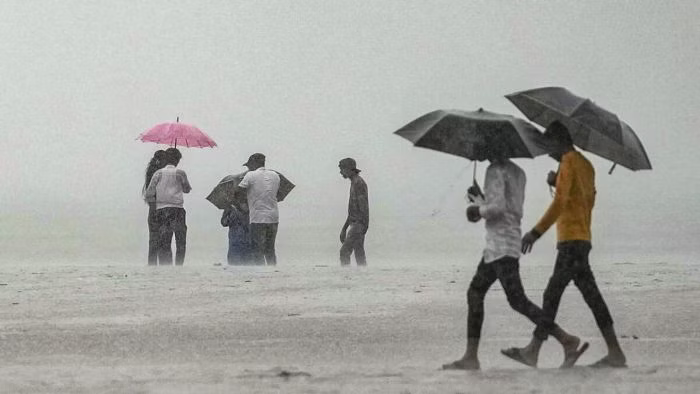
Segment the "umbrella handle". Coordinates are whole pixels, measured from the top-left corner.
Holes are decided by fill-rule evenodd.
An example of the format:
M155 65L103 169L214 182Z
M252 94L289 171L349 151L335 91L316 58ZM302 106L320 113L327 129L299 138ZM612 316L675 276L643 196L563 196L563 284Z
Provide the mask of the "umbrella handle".
M177 138L175 138L174 147L175 148L177 148ZM176 123L179 123L179 116L177 116L176 119Z
M473 162L473 183L475 182L476 178L477 165L477 161L475 159Z
M612 174L612 173L615 168L617 164L618 163L613 163L613 164L608 173L609 175Z

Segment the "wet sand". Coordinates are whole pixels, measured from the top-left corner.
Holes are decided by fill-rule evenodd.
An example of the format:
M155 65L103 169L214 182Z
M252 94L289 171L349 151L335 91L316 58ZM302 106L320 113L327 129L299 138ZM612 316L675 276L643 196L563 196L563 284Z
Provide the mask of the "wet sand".
M228 267L202 263L181 267L144 267L126 263L117 265L40 264L18 268L3 266L0 283L0 392L17 393L60 392L168 393L269 392L302 393L314 392L477 393L590 393L696 393L700 388L700 265L675 263L641 264L625 263L594 266L594 272L611 311L630 367L623 370L596 370L584 367L603 356L605 347L590 312L573 285L565 292L558 323L592 344L579 361L580 367L565 371L556 369L563 355L554 340L545 343L537 371L521 366L498 354L500 348L527 343L532 327L531 323L511 310L498 283L486 297L486 314L481 351L482 372L438 371L440 365L458 358L464 352L466 323L465 292L475 266L408 265L376 263L365 269L306 263L274 267ZM521 270L527 293L538 305L552 267L523 265Z

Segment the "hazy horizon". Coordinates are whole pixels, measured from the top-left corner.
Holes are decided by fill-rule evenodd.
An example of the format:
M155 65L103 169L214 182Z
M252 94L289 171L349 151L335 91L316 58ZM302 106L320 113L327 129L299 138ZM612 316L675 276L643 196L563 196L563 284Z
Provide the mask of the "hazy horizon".
M545 86L564 86L614 112L637 132L649 155L654 170L635 172L619 167L609 176L610 162L586 153L596 167L598 192L594 218L594 257L600 261L684 259L693 264L699 255L694 240L700 232L700 202L693 193L700 185L696 147L700 141L696 112L700 97L700 49L691 44L700 38L697 20L700 4L694 1L578 2L346 1L212 1L86 2L69 0L41 2L7 1L0 3L0 70L0 113L4 140L0 147L5 187L0 192L0 264L61 260L145 264L147 243L146 211L141 195L144 168L158 145L137 141L135 137L155 124L174 120L197 125L220 145L213 149L184 149L180 167L187 172L194 191L184 198L189 230L188 258L201 264L225 262L226 229L219 225L220 212L204 198L223 176L243 170L240 164L253 152L266 153L269 167L281 171L298 186L280 206L279 260L304 258L335 263L339 231L346 214L348 182L339 176L336 162L345 156L355 157L370 190L371 225L367 238L369 262L418 258L422 253L475 263L483 245L483 224L469 225L464 216L464 192L472 178L468 160L413 147L392 132L419 116L437 109L486 109L525 118L502 96L516 91ZM531 228L551 199L543 178L557 163L543 156L534 160L518 160L528 177L523 230ZM531 261L551 261L555 250L553 228L536 246ZM478 179L481 183L486 165L479 163Z

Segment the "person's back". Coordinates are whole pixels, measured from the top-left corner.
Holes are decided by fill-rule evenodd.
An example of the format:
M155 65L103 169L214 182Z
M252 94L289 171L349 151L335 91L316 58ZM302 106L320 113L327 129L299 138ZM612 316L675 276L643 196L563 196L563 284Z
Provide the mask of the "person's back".
M368 190L367 185L363 178L359 175L356 175L351 178L351 183L348 208L348 215L350 222L354 222L362 224L365 228L365 232L369 225L368 194Z
M250 242L249 217L247 209L247 204L241 204L241 207L232 206L224 211L222 215L221 222L222 226L229 228L228 235L229 242L228 247L227 260L229 265L242 264L248 264L250 256Z
M277 223L279 219L277 196L280 180L279 175L274 171L261 167L246 174L243 181L241 183L241 187L246 187L250 214L250 223Z
M244 163L249 169L237 187L246 190L250 221L250 232L253 254L253 260L258 264L264 264L275 265L277 260L275 249L275 242L279 220L277 197L280 183L280 176L274 171L265 168L265 155L261 153L255 153L249 157L248 161Z
M154 174L154 178L159 178L158 182L155 186L155 190L156 208L159 209L167 207L175 207L182 208L184 203L183 193L189 193L191 188L187 179L186 173L182 170L171 164L159 170Z

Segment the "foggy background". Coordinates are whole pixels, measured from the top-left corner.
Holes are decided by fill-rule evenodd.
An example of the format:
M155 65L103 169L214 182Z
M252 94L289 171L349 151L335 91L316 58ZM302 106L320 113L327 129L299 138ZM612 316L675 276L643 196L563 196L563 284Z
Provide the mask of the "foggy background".
M698 109L700 102L700 52L699 3L695 1L344 1L24 1L0 2L0 157L2 180L0 191L0 264L29 264L38 260L146 265L147 238L146 207L141 198L144 170L154 151L166 146L136 141L137 135L158 123L179 120L200 127L220 145L213 149L183 149L180 167L186 171L194 190L184 198L188 224L188 264L224 263L228 231L219 224L220 212L204 198L223 176L244 170L241 165L254 151L267 154L267 166L285 175L298 186L280 206L281 219L277 245L280 264L337 264L338 235L346 214L349 183L338 174L337 161L354 156L370 189L371 222L366 244L370 265L418 262L429 264L478 262L483 244L484 227L466 222L464 194L472 179L468 160L415 147L391 133L416 117L437 109L489 110L524 117L502 95L541 86L563 86L614 112L634 129L647 150L654 170L635 172L619 167L609 176L610 162L585 153L595 166L598 195L593 228L593 264L623 261L696 261L699 234ZM528 177L523 230L531 229L551 200L544 178L557 164L546 156L533 160L518 160ZM552 227L523 264L553 264L555 232ZM478 164L478 180L483 184L484 163Z

